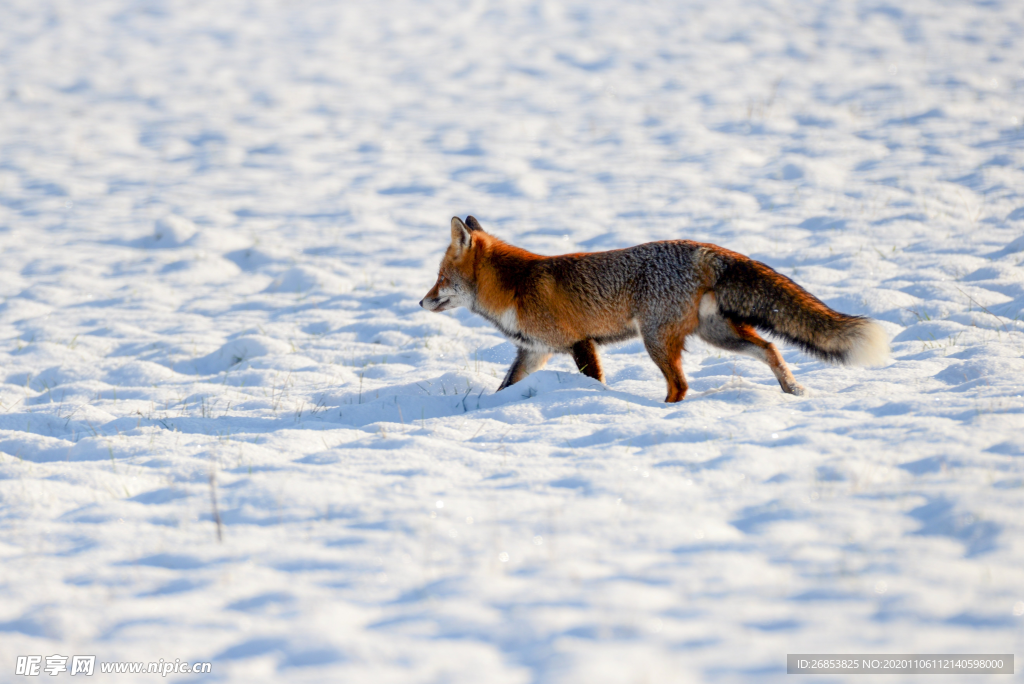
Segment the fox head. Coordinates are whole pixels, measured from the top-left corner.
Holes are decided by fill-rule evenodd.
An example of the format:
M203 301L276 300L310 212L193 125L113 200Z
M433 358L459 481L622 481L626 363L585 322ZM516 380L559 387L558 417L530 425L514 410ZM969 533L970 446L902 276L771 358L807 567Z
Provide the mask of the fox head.
M483 232L479 222L472 216L468 216L465 222L456 217L451 219L451 242L441 262L437 281L420 302L420 306L431 312L440 312L462 306L471 307L475 297L475 287L473 273L474 264L473 253Z

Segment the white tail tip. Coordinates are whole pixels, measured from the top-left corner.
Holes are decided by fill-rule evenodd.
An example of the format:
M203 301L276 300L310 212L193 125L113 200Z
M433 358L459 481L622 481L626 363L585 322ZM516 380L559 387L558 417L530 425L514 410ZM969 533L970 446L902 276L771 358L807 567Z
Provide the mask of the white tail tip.
M847 356L847 364L861 366L882 366L890 359L890 350L888 336L884 329L877 323L873 321L865 321L856 332L849 352Z

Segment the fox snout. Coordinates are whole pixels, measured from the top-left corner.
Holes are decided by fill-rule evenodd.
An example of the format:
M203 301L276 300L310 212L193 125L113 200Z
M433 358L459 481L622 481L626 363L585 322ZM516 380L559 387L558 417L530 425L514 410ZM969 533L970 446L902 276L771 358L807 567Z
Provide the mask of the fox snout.
M420 300L419 305L425 310L433 312L440 312L444 310L448 299L442 297L433 291L429 292Z

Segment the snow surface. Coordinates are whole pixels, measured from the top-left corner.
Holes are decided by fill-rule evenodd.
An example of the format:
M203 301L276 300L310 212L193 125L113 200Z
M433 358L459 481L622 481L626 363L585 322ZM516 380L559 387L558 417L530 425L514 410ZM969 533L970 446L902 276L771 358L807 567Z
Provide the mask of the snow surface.
M243 0L6 0L0 4L0 516L0 681L12 676L16 655L95 654L100 661L213 660L213 673L180 682L783 682L786 653L1015 653L1024 657L1024 41L1019 2L562 1L363 2ZM787 348L784 355L809 396L784 396L765 365L692 343L684 362L692 390L681 405L663 405L664 381L637 341L605 350L607 388L575 372L567 358L495 395L514 350L487 323L463 310L436 316L421 310L455 215L475 214L492 233L540 253L608 249L667 237L712 241L769 263L844 312L874 316L892 337L893 361L881 369L834 369Z

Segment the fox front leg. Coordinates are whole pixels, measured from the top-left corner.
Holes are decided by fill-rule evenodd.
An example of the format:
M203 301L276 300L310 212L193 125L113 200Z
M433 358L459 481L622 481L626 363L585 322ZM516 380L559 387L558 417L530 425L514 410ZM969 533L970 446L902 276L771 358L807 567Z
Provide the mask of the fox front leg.
M521 347L517 349L517 355L515 359L498 389L500 391L518 382L531 373L544 367L552 353L530 350Z
M571 350L572 357L581 373L593 378L603 383L605 382L604 374L600 362L596 346L592 340L587 339L574 344Z

